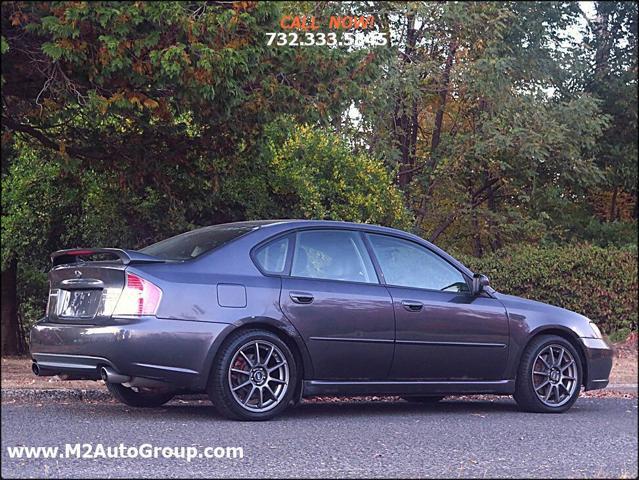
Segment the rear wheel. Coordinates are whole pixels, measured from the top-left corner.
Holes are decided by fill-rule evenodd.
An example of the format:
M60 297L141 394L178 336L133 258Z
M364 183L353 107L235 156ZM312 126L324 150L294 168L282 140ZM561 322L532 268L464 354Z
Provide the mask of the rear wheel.
M216 358L209 383L208 394L214 404L223 415L230 418L244 420L267 420L284 411L294 398L297 381L297 369L293 353L281 339L271 332L260 330L248 330L233 334L225 343Z
M582 367L580 357L574 346L564 338L553 335L544 335L534 339L523 353L518 373L514 397L521 409L527 411L545 413L560 413L569 409L578 398L582 381Z
M106 385L111 394L120 402L133 407L142 407L149 408L161 406L171 400L175 394L174 392L166 391L159 392L154 390L128 387L121 384L111 383L107 382Z
M433 404L438 402L445 398L445 396L437 395L435 396L410 396L402 397L405 401L414 403Z

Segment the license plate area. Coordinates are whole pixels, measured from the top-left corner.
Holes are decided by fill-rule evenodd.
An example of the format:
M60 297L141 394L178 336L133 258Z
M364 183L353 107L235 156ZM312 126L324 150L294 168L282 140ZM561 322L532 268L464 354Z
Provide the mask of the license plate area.
M60 290L58 296L58 304L60 307L57 312L59 318L68 318L91 319L95 316L102 296L102 289L91 289L89 290Z

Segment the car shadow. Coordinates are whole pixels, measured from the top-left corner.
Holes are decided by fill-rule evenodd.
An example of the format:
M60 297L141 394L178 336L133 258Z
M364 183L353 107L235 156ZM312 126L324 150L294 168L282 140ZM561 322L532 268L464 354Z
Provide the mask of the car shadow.
M452 398L433 404L424 404L408 402L402 400L394 401L304 401L295 407L289 409L271 421L284 421L289 419L318 418L324 417L328 418L365 417L381 416L386 417L416 415L475 414L482 417L493 414L519 411L513 399L497 397L493 400L458 399ZM116 414L121 411L123 415L128 415L132 412L144 412L146 417L160 416L166 418L167 415L175 419L198 419L214 421L226 421L227 419L220 414L215 407L207 401L193 401L177 399L158 409L137 409L113 404L112 414Z
M270 421L281 421L303 419L377 417L398 417L410 415L434 416L468 414L483 418L506 413L516 413L520 415L545 415L522 412L512 398L496 396L492 399L458 398L452 397L433 404L421 404L401 400L393 401L384 400L376 401L350 401L346 400L332 401L305 400L300 404L287 410L281 415ZM138 415L143 413L145 417L170 417L183 420L194 419L205 421L234 421L223 417L208 400L192 400L188 399L177 399L162 407L154 409L135 409L114 403L110 409L112 415L122 414L128 416L132 411ZM565 415L582 413L597 410L598 406L592 402L578 401Z
M482 415L487 414L519 411L513 400L501 399L492 401L488 400L468 400L446 399L433 404L424 404L402 401L391 402L387 401L319 402L304 402L296 408L284 413L283 417L290 418L328 416L354 417L375 415L384 416L402 416L410 414L431 415L454 414L466 413Z

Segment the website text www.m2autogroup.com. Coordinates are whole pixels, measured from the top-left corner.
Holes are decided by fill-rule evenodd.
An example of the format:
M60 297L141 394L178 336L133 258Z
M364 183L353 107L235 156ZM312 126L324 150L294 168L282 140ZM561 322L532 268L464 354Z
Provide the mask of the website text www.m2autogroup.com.
M155 446L151 444L131 445L120 444L110 446L99 443L95 444L85 443L77 443L60 446L10 446L6 447L10 459L131 459L140 458L145 459L154 458L177 459L189 462L196 459L244 459L244 452L242 447L229 447L171 446Z

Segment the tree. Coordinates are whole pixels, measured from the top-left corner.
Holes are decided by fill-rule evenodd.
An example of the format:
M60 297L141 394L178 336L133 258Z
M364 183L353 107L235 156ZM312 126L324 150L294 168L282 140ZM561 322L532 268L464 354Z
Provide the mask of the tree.
M262 172L251 156L262 149L263 127L286 112L296 121L322 128L333 125L361 90L362 81L373 69L366 52L343 49L285 49L268 47L264 33L275 30L283 5L270 2L2 2L3 149L2 163L3 185L3 281L6 272L21 288L2 291L14 299L31 278L34 290L40 290L48 254L57 248L81 245L117 245L134 249L191 227L242 219L251 213L243 206L252 185L259 183ZM14 312L25 307L24 300L20 308L3 311L3 325L15 331ZM270 203L254 207L266 213L281 206ZM264 195L265 201L277 202L279 197ZM364 160L353 168L369 166Z
M605 189L609 194L609 205L605 216L608 221L618 220L620 216L618 200L623 193L630 194L634 201L634 217L637 218L637 171L639 162L637 132L637 114L639 107L637 101L637 27L638 8L636 2L595 2L595 17L591 19L584 15L587 22L585 34L587 70L580 86L602 101L602 111L611 117L611 121L601 140L594 149L597 163L605 174Z
M26 315L35 314L36 318L29 318L29 324L43 315L43 309L32 310L33 303L31 299L35 297L41 306L46 305L47 291L46 270L48 266L48 255L51 251L62 248L73 240L73 233L77 227L83 195L76 178L64 174L64 163L55 159L55 154L26 148L19 142L3 148L3 153L13 155L8 170L2 177L2 351L4 355L23 353L24 347L20 332L26 325Z
M579 9L573 4L550 2L456 3L389 4L386 17L389 29L396 34L397 40L388 50L388 67L361 110L367 125L368 142L374 153L399 166L398 183L404 190L410 206L416 214L416 229L430 239L452 244L480 256L486 247L494 250L514 239L540 240L545 234L554 232L548 219L551 212L541 199L572 197L576 199L600 177L590 148L601 134L608 118L600 112L598 102L585 93L568 98L553 94L568 74L565 64L575 46L567 44L566 28L577 23Z

